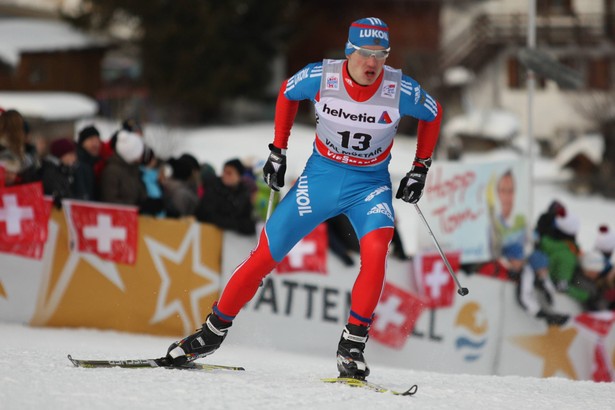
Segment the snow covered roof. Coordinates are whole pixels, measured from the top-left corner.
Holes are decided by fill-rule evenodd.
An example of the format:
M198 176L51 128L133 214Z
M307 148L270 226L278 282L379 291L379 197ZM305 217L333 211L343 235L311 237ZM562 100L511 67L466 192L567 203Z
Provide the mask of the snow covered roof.
M0 92L0 107L6 110L11 109L15 109L20 112L23 116L33 118L38 118L51 121L76 119L94 116L98 111L98 106L95 100L87 96L81 94L65 92Z
M604 141L602 136L598 134L586 134L575 139L559 151L554 160L560 168L565 167L572 159L578 155L584 155L595 164L600 164L602 161L604 149Z
M17 65L20 53L27 51L51 51L58 50L79 49L100 46L104 46L106 42L81 32L60 21L26 18L2 18L0 22L0 59L13 66Z
M491 110L476 110L470 113L454 117L449 120L444 127L443 131L447 136L460 135L469 135L502 141L510 139L516 135L520 128L520 122L516 115L510 112L502 110L493 109Z

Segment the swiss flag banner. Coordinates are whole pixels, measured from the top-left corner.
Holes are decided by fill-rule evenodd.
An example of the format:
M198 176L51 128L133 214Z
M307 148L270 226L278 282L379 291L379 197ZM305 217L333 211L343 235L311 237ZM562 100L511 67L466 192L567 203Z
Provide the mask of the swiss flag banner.
M609 360L609 356L605 348L605 340L608 335L615 320L615 311L584 312L575 317L575 323L584 328L591 334L594 341L594 350L592 370L592 380L598 382L612 382L615 378L615 372L612 365Z
M24 242L16 242L6 245L0 244L0 252L11 253L33 259L40 259L42 258L47 240L42 241ZM49 220L53 204L53 198L45 195L44 200L45 205L44 209L46 212L45 219Z
M592 380L596 382L613 382L614 377L615 373L613 370L613 368L609 362L609 356L603 342L600 341L594 345L594 362L592 368Z
M396 349L401 349L412 331L425 306L425 302L417 296L387 282L376 310L374 320L371 326L370 337L378 341L382 344L387 345Z
M436 253L434 254L424 254L415 259L415 265L416 271L415 277L417 285L422 297L426 300L428 308L450 307L453 303L456 290L456 285L440 255ZM461 252L448 252L446 255L451 267L455 272L459 270Z
M33 183L1 188L0 191L0 252L17 254L25 257L37 259L41 259L48 232L48 224L51 211L51 202L45 201L41 183Z
M70 200L63 200L62 203L68 225L70 248L80 252L96 254L102 259L125 264L134 264L136 261L138 233L138 207Z
M296 244L276 268L277 273L310 272L323 274L327 274L327 254L328 244L327 229L325 224L320 224L309 234Z

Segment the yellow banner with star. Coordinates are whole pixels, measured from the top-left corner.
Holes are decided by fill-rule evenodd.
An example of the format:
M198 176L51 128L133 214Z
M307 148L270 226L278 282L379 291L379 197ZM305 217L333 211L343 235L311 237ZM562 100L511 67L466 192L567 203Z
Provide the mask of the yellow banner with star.
M124 265L102 260L96 255L74 252L69 249L68 235L63 213L54 210L51 221L50 238L46 245L40 282L31 324L43 326L70 326L87 327L163 335L186 335L200 326L219 295L222 246L222 231L212 226L198 223L191 219L177 220L139 217L138 227L139 233L137 259L135 265ZM12 296L10 290L4 289L4 293L9 301Z

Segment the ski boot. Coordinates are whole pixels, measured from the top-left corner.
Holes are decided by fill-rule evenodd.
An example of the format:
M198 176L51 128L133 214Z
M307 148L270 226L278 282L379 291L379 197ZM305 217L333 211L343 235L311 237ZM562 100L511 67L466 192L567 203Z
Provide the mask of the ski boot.
M339 377L352 378L363 380L369 375L370 371L363 354L368 337L369 328L365 326L360 326L351 324L347 324L342 334L337 351L337 368L340 373Z
M173 366L180 366L195 360L209 355L218 349L226 337L228 329L233 323L224 321L214 314L210 313L202 327L193 334L177 342L174 342L168 349L166 358Z

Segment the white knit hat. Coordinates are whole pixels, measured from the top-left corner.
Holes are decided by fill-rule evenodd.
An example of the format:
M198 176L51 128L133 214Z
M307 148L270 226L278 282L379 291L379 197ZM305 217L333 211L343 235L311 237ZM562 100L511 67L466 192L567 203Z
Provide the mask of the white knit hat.
M609 227L605 225L601 225L595 242L594 248L602 252L609 253L613 252L615 249L615 233L609 231Z
M605 267L605 258L602 253L595 250L591 250L593 251L585 252L581 257L581 266L584 271L601 272Z
M578 232L580 225L580 220L576 215L566 211L563 215L557 215L555 219L555 225L557 229L566 234L571 236L575 236Z
M118 134L115 149L119 156L129 163L133 163L140 160L144 151L144 144L143 139L139 135L122 129Z

